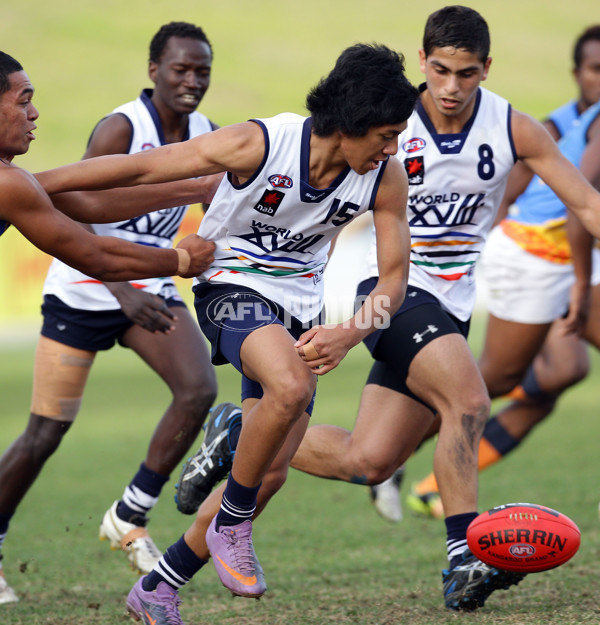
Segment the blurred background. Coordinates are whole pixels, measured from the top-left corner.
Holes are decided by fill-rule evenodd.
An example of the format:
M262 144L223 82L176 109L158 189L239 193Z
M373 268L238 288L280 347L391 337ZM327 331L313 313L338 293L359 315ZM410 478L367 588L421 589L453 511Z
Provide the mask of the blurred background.
M148 42L161 25L172 20L186 20L202 26L212 42L214 57L211 86L199 109L220 125L291 111L305 114L304 101L307 91L330 70L340 51L352 43L378 41L405 53L408 78L418 84L421 80L417 54L427 14L448 3L432 0L406 2L387 0L302 1L274 0L206 2L187 0L171 1L63 0L18 2L3 0L0 23L0 48L20 60L37 90L34 101L40 112L35 140L27 155L16 159L16 164L36 172L80 159L94 124L117 105L135 98L142 88L152 86L147 76ZM506 97L516 108L539 118L575 95L571 56L573 41L586 26L600 20L597 0L546 0L483 0L465 3L479 10L491 26L493 63L486 86ZM42 286L49 260L12 228L2 239L0 250L0 318L3 330L0 341L5 341L32 327L38 329ZM365 221L345 232L328 271L327 287L329 308L339 313L351 297L367 240ZM193 208L186 219L184 233L196 231L201 211ZM189 283L182 289L189 297Z

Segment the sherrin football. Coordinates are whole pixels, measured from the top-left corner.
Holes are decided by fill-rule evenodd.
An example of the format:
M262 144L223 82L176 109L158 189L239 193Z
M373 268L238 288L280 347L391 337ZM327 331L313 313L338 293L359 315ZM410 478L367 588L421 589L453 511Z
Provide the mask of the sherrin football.
M575 555L580 545L580 530L572 520L562 513L540 505L525 503L511 503L496 507L481 514L472 521L467 530L467 543L471 551L478 559L491 566L504 570L528 573L543 571L562 565Z

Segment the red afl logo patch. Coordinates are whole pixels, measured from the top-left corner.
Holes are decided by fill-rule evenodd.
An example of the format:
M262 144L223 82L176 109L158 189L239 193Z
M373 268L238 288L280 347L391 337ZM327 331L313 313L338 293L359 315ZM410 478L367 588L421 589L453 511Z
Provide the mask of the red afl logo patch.
M407 153L413 153L421 150L425 148L426 144L425 140L421 138L416 137L406 142L402 146L403 150Z
M519 558L523 558L530 557L534 555L536 551L532 545L528 544L521 543L513 545L509 548L509 553L514 556Z
M276 188L285 188L290 189L293 185L292 179L287 176L283 175L275 174L276 175L271 175L268 179L271 185Z

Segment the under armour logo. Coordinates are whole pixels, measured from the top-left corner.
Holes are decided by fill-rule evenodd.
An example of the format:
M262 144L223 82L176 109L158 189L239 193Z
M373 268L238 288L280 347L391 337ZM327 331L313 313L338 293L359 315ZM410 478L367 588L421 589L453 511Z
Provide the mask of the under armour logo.
M413 339L414 339L416 343L421 343L423 340L424 336L430 333L434 334L434 333L438 332L438 328L436 326L429 324L426 330L425 330L421 333L416 333L413 335Z

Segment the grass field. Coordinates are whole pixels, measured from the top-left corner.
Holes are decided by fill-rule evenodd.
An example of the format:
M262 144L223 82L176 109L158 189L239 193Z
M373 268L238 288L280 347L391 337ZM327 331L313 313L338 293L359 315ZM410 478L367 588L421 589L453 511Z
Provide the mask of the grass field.
M600 542L597 391L600 359L594 354L593 375L563 398L555 414L510 458L481 475L480 510L511 501L531 501L557 508L575 520L582 531L582 547L574 559L556 570L530 576L517 588L493 594L484 610L471 615L449 613L442 607L440 570L445 566L444 524L408 517L399 525L389 525L372 511L365 488L320 480L291 471L288 483L255 526L255 541L270 589L261 601L232 600L209 564L182 592L182 615L189 625L422 625L460 623L527 625L600 624ZM446 2L429 0L412 3L384 0L334 2L269 0L199 3L193 0L165 1L34 0L1 3L0 48L21 60L37 89L35 101L41 112L36 143L17 163L34 171L77 160L96 121L117 105L136 96L145 85L148 41L160 25L175 18L204 25L215 50L213 83L201 110L221 125L287 110L303 113L305 92L330 68L341 49L357 41L380 41L406 53L408 77L419 83L417 53L426 16ZM169 394L135 355L117 348L99 357L92 372L81 413L57 454L50 461L18 511L4 547L6 575L22 599L19 604L0 606L0 625L112 625L128 622L123 601L135 579L122 556L97 540L98 523L107 507L118 497L145 455L146 444ZM465 3L481 11L491 25L493 65L486 86L504 95L518 108L539 118L574 95L570 56L573 39L598 17L598 0L475 0ZM29 406L34 344L0 336L0 452L25 428ZM337 370L321 379L314 421L351 426L369 364L367 353L358 346ZM192 519L180 515L172 502L174 475L152 516L150 530L159 547L166 548L184 532ZM428 444L408 463L408 484L431 470L432 444ZM237 373L222 367L218 369L221 401L239 396ZM20 263L23 283L39 292L19 254L3 254L0 245L0 267ZM0 285L0 311L21 294ZM476 348L482 327L476 324L472 333ZM38 295L29 314L37 315Z
M554 416L508 459L481 475L480 510L510 501L533 501L558 509L575 519L582 532L582 548L570 562L555 570L529 576L519 587L493 594L484 609L474 615L449 613L442 607L440 570L445 565L444 524L408 517L396 526L380 519L371 508L365 488L306 476L293 471L283 491L275 498L255 527L255 543L267 576L269 591L261 601L234 600L220 584L210 564L182 592L182 614L188 625L318 625L328 623L366 625L424 625L462 622L559 625L600 622L600 522L598 518L598 457L597 380L599 360L594 353L594 374L564 398ZM123 600L135 579L121 553L113 552L96 538L102 513L120 493L144 456L148 439L168 395L152 374L134 355L120 348L99 356L91 375L82 411L58 453L52 458L16 514L4 549L6 575L21 597L20 603L0 607L0 622L4 625L114 624L127 621ZM320 380L314 420L351 426L369 361L362 346L354 349L338 369ZM33 343L0 351L0 386L3 408L0 446L4 448L25 426L29 401ZM174 475L152 516L150 530L159 547L166 548L189 526L190 518L178 514L172 500ZM425 446L409 463L407 483L430 471L432 444ZM228 367L219 367L220 401L239 396L237 375ZM482 332L479 322L472 332L475 343Z

